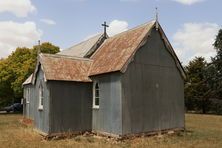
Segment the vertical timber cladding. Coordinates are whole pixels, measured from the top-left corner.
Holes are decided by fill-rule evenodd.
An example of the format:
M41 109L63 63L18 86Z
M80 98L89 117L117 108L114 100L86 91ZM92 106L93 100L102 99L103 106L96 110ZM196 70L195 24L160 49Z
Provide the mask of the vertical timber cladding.
M23 95L25 99L23 102L24 107L23 114L25 117L33 120L34 118L34 99L33 101L34 97L34 90L35 90L33 85L31 84L27 84L29 85L24 85L24 93ZM29 103L27 103L27 100L29 100Z
M138 50L133 60L128 67L127 71L123 75L122 81L123 105L123 134L132 134L136 133L147 132L170 129L177 128L184 128L184 84L183 79L178 70L175 63L173 58L167 50L161 37L158 31L153 29L149 38L146 44Z
M27 118L28 118L28 114L26 113L28 112L27 109L28 111L27 106L26 100L27 98L27 92L28 86L26 85L22 87L24 87L23 91L24 89L23 94L23 116Z
M40 67L37 73L36 80L34 87L34 89L35 89L33 94L32 99L34 99L34 118L34 123L36 128L40 131L47 134L48 132L49 134L49 106L50 98L49 91L47 83L44 78L44 73ZM43 110L39 110L39 88L40 84L42 84L43 90Z
M105 133L115 135L121 135L122 133L122 111L121 84L121 74L117 72L116 73L112 73L100 75L93 77L93 81L95 81L99 83L100 96L100 100L99 109L93 109L93 111L92 130L96 132Z
M30 99L29 103L30 101L29 106L30 106L29 109L29 115L30 113L29 118L33 120L34 120L34 116L35 112L34 107L35 107L34 100L35 99L34 94L35 89L34 85L30 84L29 85L30 91L29 95Z
M50 95L51 99L50 106L50 134L56 133L67 132L78 132L91 131L92 129L92 83L75 82L65 81L48 81L49 86L50 90Z

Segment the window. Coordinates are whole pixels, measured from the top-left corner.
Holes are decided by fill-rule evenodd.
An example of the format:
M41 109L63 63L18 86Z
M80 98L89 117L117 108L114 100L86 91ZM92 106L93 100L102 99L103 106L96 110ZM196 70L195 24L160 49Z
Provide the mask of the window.
M40 83L39 90L39 110L43 110L43 88L41 84Z
M99 83L98 82L94 82L93 87L93 108L97 108L98 109L99 108L100 98L100 94L99 90L100 92L99 87Z
M30 88L27 88L26 93L26 103L28 104L30 101Z

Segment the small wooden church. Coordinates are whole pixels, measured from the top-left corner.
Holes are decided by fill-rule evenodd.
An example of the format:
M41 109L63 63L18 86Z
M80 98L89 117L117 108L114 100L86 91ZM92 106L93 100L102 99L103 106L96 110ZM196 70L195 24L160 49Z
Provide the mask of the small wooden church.
M124 136L145 133L184 129L184 80L186 76L182 66L158 21L152 21L111 37L104 33L95 36L55 55L47 54L39 54L38 61L34 73L23 83L25 103L24 106L24 116L33 120L36 129L45 135L49 135L68 132L94 132L114 136Z

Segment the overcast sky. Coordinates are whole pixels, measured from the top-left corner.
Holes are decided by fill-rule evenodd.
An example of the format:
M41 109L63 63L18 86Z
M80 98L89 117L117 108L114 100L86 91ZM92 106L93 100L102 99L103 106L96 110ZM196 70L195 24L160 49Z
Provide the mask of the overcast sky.
M222 11L221 7L222 5L222 0L0 0L0 57L7 57L17 46L23 46L32 47L40 38L42 42L49 41L63 49L65 49L91 36L103 31L101 24L103 21L107 21L110 26L108 33L113 35L154 19L155 15L155 7L157 6L159 10L159 20L164 30L175 50L180 60L185 64L190 60L196 56L203 56L208 59L216 53L212 46L213 42L218 31L221 27L222 21L221 17Z

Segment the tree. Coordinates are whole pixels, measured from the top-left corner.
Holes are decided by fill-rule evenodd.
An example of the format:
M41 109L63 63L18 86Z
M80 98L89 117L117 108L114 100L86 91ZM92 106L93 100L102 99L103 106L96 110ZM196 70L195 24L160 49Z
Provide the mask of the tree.
M1 61L0 59L0 107L3 106L8 105L6 104L12 103L13 95L13 91L11 87L11 83L10 83L12 79L12 75L10 74L13 73L6 68L8 68L8 64L6 60L2 59Z
M222 51L222 29L220 29L216 37L216 39L213 45L214 45L215 49L218 51Z
M21 48L17 48L8 58L0 60L0 107L13 102L19 102L23 95L22 83L33 73L36 64L37 56L37 51L39 47L35 46L31 49L25 47ZM58 47L53 45L53 44L46 42L47 43L42 43L40 47L42 53L47 53L54 54L60 51Z
M216 52L216 56L212 58L211 57L212 61L211 63L207 63L202 57L197 57L192 61L190 62L188 66L185 67L188 77L187 81L185 84L185 97L186 105L188 110L198 110L196 111L202 110L203 114L210 110L211 113L222 114L222 29L220 29L216 37L214 44L213 44L215 48Z
M209 96L209 90L210 90L207 84L206 76L206 70L207 64L206 60L202 57L195 57L195 59L189 62L188 66L185 67L185 68L187 75L187 79L185 85L185 100L186 106L188 110L201 110L204 115L207 111L209 107L209 99L208 94Z
M52 44L48 42L44 42L46 43L42 43L39 48L39 45L34 46L33 49L33 54L36 58L37 56L37 54L40 47L40 52L42 53L46 53L53 54L57 53L61 50L60 49L59 47Z
M39 48L39 45L35 45L32 50L33 50L32 57L33 61L34 59L34 64L36 63L38 51L40 48L40 52L42 53L55 54L59 52L60 50L61 49L57 46L53 45L54 44L47 42L45 42L41 44ZM34 69L34 66L33 67Z
M213 71L214 69L214 77L212 77L213 80L211 81L215 84L211 87L213 87L214 90L215 88L216 97L220 99L222 98L222 29L220 29L217 36L216 35L216 39L213 45L214 45L215 48L217 53L215 57L211 59L213 60L212 61L211 66Z

